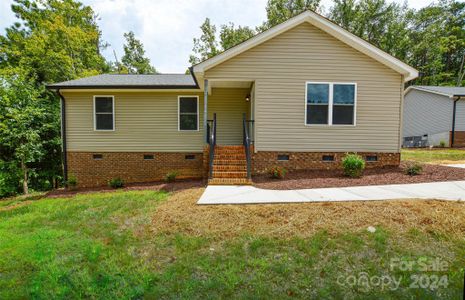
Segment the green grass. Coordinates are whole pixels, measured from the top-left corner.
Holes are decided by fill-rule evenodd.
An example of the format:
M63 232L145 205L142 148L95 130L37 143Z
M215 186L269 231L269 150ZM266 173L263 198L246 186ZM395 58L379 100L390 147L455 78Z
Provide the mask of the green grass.
M229 239L210 236L195 237L183 234L160 234L151 230L151 219L161 201L170 201L168 193L149 191L133 191L82 195L65 199L43 199L9 210L0 211L0 299L69 299L86 298L101 299L166 298L203 299L232 298L245 299L320 298L413 298L432 299L438 297L445 299L460 298L462 294L463 268L465 264L465 244L462 238L453 239L433 232L429 234L413 229L403 236L379 226L375 233L346 230L345 234L331 235L323 230L309 237L284 239L246 235ZM448 270L439 274L448 276L449 287L437 290L410 289L408 277L418 271L389 271L390 258L414 260L420 257L432 260L437 258L448 263ZM390 274L405 277L398 290L385 289L341 286L336 282L340 276L357 275L361 272L367 272L369 276Z
M434 150L426 149L403 149L401 152L401 156L402 160L415 161L423 163L465 163L465 150L461 149L432 149Z

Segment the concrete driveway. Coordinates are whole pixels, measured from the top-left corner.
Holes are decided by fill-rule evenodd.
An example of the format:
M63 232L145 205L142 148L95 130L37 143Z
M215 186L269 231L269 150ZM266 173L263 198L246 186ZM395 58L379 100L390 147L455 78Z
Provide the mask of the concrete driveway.
M198 202L198 204L253 204L315 202L352 201L365 201L378 200L401 199L434 199L456 201L465 201L465 181L449 181L444 182L386 185L333 188L304 189L292 190L271 190L261 189L251 186L216 186L212 185L208 186Z

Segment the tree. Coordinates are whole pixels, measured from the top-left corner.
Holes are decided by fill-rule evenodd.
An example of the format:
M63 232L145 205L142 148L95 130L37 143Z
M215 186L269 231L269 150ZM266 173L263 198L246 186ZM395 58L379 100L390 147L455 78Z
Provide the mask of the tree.
M230 23L229 25L222 25L220 33L220 44L223 51L228 49L254 36L256 33L254 30L246 26L245 27L239 26L236 29L234 24Z
M193 41L194 44L193 49L193 54L190 55L189 61L191 65L193 65L205 60L218 54L220 51L218 47L218 43L216 40L216 26L211 24L209 18L206 18L204 22L200 27L202 34L199 38L194 38Z
M444 0L436 4L431 5L414 12L411 17L411 24L412 30L410 31L411 47L411 55L408 62L420 70L420 78L415 81L419 84L431 85L461 85L465 84L460 79L460 68L463 57L465 53L465 3Z
M262 24L258 29L258 31L262 31L266 30L287 20L307 10L318 11L320 4L321 0L268 0L266 8L267 17L267 21Z
M122 66L126 69L128 73L133 74L152 74L157 73L155 69L150 63L150 59L145 57L145 51L143 45L139 40L135 38L134 32L131 31L123 34L126 41L124 45L124 55L122 58Z
M2 98L10 100L1 103L2 129L0 133L0 183L10 185L0 189L9 193L16 192L19 187L13 183L21 181L38 190L51 189L61 178L60 101L55 93L45 90L44 84L68 80L102 73L110 70L100 51L107 45L101 41L101 34L96 22L97 18L91 8L73 0L14 0L12 9L19 21L6 29L5 35L0 36L0 72L2 76ZM19 169L18 174L22 173L27 175L27 180L17 178L16 171L18 160L24 161L23 172ZM19 93L17 97L11 93L11 87L16 87ZM15 122L24 126L15 128Z
M405 58L408 47L408 25L407 14L408 10L406 6L401 6L395 3L388 3L384 0L363 0L359 1L351 0L335 0L334 6L332 7L329 15L331 19L342 27L380 48L393 55L401 59Z
M96 74L109 69L99 50L106 46L100 41L101 35L96 23L97 17L89 6L84 6L79 2L72 0L15 0L12 9L16 16L21 21L6 29L5 36L0 37L0 53L4 53L0 58L0 67L9 66L19 67L26 71L31 72L28 76L35 78L37 83L63 81Z
M13 70L6 72L4 70L0 77L0 135L2 139L1 166L4 167L9 163L14 165L21 170L23 193L28 195L29 189L28 183L29 179L29 164L41 159L45 153L41 136L44 130L44 126L48 113L46 107L42 105L40 97L41 93L34 85L34 82L25 78L21 71Z

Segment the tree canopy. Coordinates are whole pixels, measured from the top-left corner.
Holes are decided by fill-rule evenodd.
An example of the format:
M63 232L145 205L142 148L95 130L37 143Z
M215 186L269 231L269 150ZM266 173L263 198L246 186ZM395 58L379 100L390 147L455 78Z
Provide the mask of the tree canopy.
M15 0L12 9L18 19L16 23L6 29L6 33L0 37L0 108L1 112L0 123L0 181L5 184L0 191L0 196L17 193L21 188L26 193L31 186L34 190L47 189L57 185L61 178L60 103L57 96L44 88L46 83L58 82L101 73L109 71L108 64L101 54L101 50L106 46L101 40L101 33L96 23L97 17L91 8L73 0Z
M134 74L152 74L157 73L155 69L150 63L150 59L145 57L145 52L144 47L140 40L136 39L134 32L131 31L127 33L124 33L125 43L123 47L124 49L124 53L121 64L125 71L125 73Z

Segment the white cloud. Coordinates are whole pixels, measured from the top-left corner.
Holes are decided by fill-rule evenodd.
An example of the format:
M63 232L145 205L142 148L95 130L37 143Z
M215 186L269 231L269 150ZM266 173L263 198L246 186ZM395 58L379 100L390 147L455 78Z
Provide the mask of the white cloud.
M109 59L114 60L113 49L117 52L118 57L122 57L123 33L132 30L145 46L146 54L151 60L152 64L162 73L184 72L188 66L188 58L192 49L192 39L200 35L199 27L207 16L216 25L232 22L238 25L246 25L254 27L261 24L266 18L265 8L267 0L152 0L81 0L85 4L91 6L100 18L98 22L103 34L103 40L112 45L102 53ZM9 7L13 0L0 0L0 29L11 25L14 20L14 16ZM432 0L409 0L410 7L419 8L432 2ZM332 0L323 0L322 3L327 10L331 5ZM395 0L402 4L402 0Z

